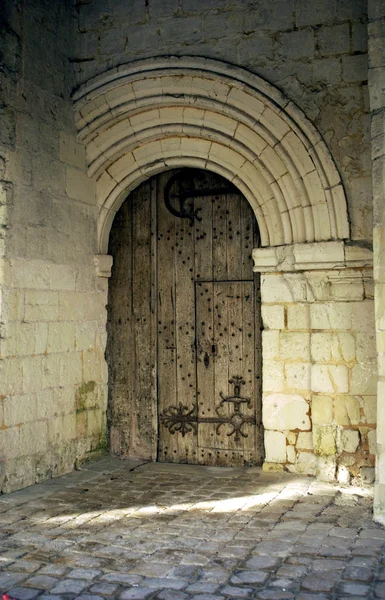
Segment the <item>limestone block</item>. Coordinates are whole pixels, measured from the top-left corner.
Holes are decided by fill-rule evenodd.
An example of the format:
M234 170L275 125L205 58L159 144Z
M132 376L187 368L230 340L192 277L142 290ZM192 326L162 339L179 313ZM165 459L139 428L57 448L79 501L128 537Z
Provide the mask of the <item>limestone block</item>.
M377 424L377 396L363 396L361 399L361 405L363 410L364 416L363 422L370 424Z
M65 414L73 412L75 409L75 387L71 385L66 387L57 387L52 390L53 394L53 398L54 412L57 414Z
M7 429L0 430L0 448L1 456L8 460L15 458L20 456L20 427L11 427Z
M348 83L361 82L367 80L368 76L368 58L366 54L362 54L358 55L342 56L343 80Z
M349 304L352 311L352 331L362 332L364 334L369 334L373 332L375 325L374 304L373 300L368 299L362 302L356 302Z
M324 56L349 53L350 51L350 37L349 24L347 23L330 26L322 26L317 32L319 52Z
M366 484L370 484L374 483L375 477L375 469L372 467L361 467L360 470L360 474L362 482L362 483Z
M349 485L351 480L351 476L349 471L347 467L343 465L339 464L337 468L337 480L340 484L345 485Z
M311 334L311 357L314 362L327 362L331 360L331 348L332 334L328 332L316 332Z
M350 330L352 325L351 304L338 302L325 302L323 303L313 303L310 307L311 328L319 330Z
M279 332L276 330L266 330L262 332L262 346L263 360L271 358L272 359L279 359Z
M43 389L56 387L58 385L60 374L60 362L61 354L50 354L42 357L42 383Z
M334 456L336 453L336 427L329 425L313 425L313 439L314 451L316 455L323 456Z
M287 323L288 329L293 330L310 329L310 311L309 304L305 303L295 303L297 304L287 306Z
M336 468L337 470L336 460L334 456L318 456L317 459L317 478L323 481L334 481L336 476Z
M374 331L370 330L369 332L365 333L357 333L356 337L357 341L357 360L364 363L369 362L376 359L377 354L376 347L376 337Z
M35 330L35 347L34 354L44 354L47 352L48 342L48 322L43 322L34 324Z
M9 396L4 399L4 424L8 427L18 426L24 423L36 420L37 408L37 404L36 395L32 394L24 394L22 395L17 395Z
M69 352L60 354L60 371L59 384L62 386L66 386L79 383L82 381L82 353L78 352Z
M48 352L61 352L74 351L75 347L75 326L73 322L53 322L48 324Z
M49 278L49 283L50 289L55 290L75 290L76 280L76 269L70 265L60 264L51 264L48 266Z
M261 309L264 328L267 329L279 330L285 328L285 316L284 312L285 310L284 306L280 305L262 305Z
M297 460L295 465L287 465L286 468L290 471L299 474L309 475L314 476L316 473L317 462L317 458L312 453L308 452L298 452L297 455Z
M70 441L76 438L76 413L60 415L53 419L49 421L48 426L48 437L49 443L57 445L65 443Z
M76 292L59 292L58 299L60 320L67 321L75 320L76 321L81 321L86 318L87 310L87 294Z
M330 85L338 85L341 80L341 66L339 58L321 58L323 59L314 60L312 64L313 68L313 74L314 80L319 81L323 81Z
M286 440L285 435L281 432L277 431L265 430L265 458L266 462L279 463L286 462Z
M34 420L48 420L53 418L57 413L57 408L54 401L54 393L53 389L45 389L34 394L36 402L36 407L35 416ZM59 406L59 411L61 408Z
M263 473L264 472L283 472L284 470L284 468L282 464L274 463L269 463L265 461L262 466Z
M287 433L286 431L286 437L288 444L293 445L297 444L296 443L297 435L296 433L292 431L288 431Z
M86 309L85 318L88 320L99 320L104 323L106 318L106 307L107 301L106 294L103 290L102 292L87 294L85 299L86 305Z
M48 441L47 428L47 422L43 421L37 421L23 424L20 428L20 455L22 456L35 454L39 452L43 452L46 450Z
M263 392L281 392L284 388L284 374L283 363L269 359L264 361L263 370Z
M296 461L296 451L294 446L290 445L288 445L286 449L287 453L287 458L288 462L293 463L297 462Z
M316 392L331 393L344 393L348 392L348 368L344 365L312 365L311 370L311 389Z
M335 397L334 406L334 415L335 423L342 426L356 424L360 423L361 419L361 411L359 398L354 396L346 395L339 395Z
M356 357L356 343L355 336L350 333L343 333L341 332L333 334L332 339L331 349L332 353L332 359L338 361L347 362L354 361Z
M310 419L308 415L309 406L305 399L301 396L292 394L280 394L276 393L265 397L263 403L263 424L266 429L285 430L306 430L310 429Z
M299 432L296 447L301 450L313 450L313 437L312 432Z
M83 351L82 355L83 371L82 377L83 381L101 381L101 364L102 358L100 353L96 351L90 350L88 351Z
M310 29L305 29L300 31L295 31L287 33L283 33L278 36L279 50L279 56L295 60L303 58L311 58L314 54L314 32Z
M310 389L311 363L301 362L299 363L289 363L285 364L286 388L293 390L297 390L306 391Z
M343 429L339 432L338 446L340 451L352 453L356 452L357 449L360 443L360 439L359 432L355 430Z
M333 402L331 397L327 396L315 396L315 394L312 398L312 420L313 424L322 425L332 424L333 414Z
M367 435L368 439L369 446L369 450L370 454L376 455L377 453L377 440L376 431L374 430L370 430Z
M66 192L69 197L76 200L79 200L88 204L95 204L95 181L91 178L83 171L79 169L71 167L67 167L66 172Z
M351 371L350 386L350 394L367 395L374 395L376 392L377 382L376 367L375 363L362 363L354 366Z
M280 347L280 357L283 359L298 360L308 360L310 356L310 334L303 332L285 332L280 333L279 337Z
M26 290L25 295L25 321L54 321L58 319L59 315L59 297L57 292L49 291Z
M85 146L78 143L74 135L70 135L65 132L60 132L59 142L60 146L60 160L67 164L78 168L84 170L86 169Z
M43 357L40 355L36 356L23 357L22 361L22 367L23 389L23 393L28 393L38 391L43 388Z
M281 274L266 274L261 277L261 289L262 303L277 303L294 302L290 288Z
M89 350L94 348L96 343L97 323L96 321L86 321L88 322L75 323L75 350ZM104 348L104 346L101 347Z
M11 321L16 321L24 319L24 299L25 293L23 289L18 290L3 290L3 303L6 308L8 320Z
M36 341L35 323L15 322L8 323L6 338L4 341L4 357L23 356L35 353Z

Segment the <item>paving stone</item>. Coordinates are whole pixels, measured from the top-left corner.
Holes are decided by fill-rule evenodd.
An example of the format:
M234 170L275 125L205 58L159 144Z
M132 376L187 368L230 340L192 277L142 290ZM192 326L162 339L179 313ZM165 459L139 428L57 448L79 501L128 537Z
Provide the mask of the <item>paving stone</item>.
M231 578L231 582L236 585L245 584L262 584L268 579L269 574L262 571L254 571L247 570L243 571L239 571L234 574Z
M126 590L121 593L120 598L123 600L142 600L146 598L151 595L154 591L153 589L141 587L133 587L131 588Z
M339 576L338 573L332 572L328 572L319 571L315 572L312 572L306 576L302 582L301 587L305 590L316 592L330 592L333 588L338 580Z
M97 577L101 574L101 570L87 569L73 569L68 573L68 577L70 578L79 579L91 579L91 580Z
M281 590L275 590L267 589L265 590L256 592L256 596L255 597L261 600L290 600L294 598L294 594L290 592Z
M85 580L81 580L65 579L52 588L50 591L55 594L57 593L59 594L63 593L68 594L70 593L77 594L83 591L87 587L89 586L89 581Z
M343 576L344 579L349 580L355 581L368 582L372 580L373 576L373 572L370 568L364 567L352 567L350 566L345 569Z
M370 589L369 586L361 583L349 582L341 582L338 587L338 594L345 594L348 596L364 596L364 597L368 594Z
M54 577L46 575L37 575L27 580L26 583L29 586L37 588L40 588L44 590L48 590L52 588L59 580Z
M228 585L223 587L218 590L225 595L228 596L236 598L246 598L253 590L250 588L244 587L240 587Z
M189 586L185 588L185 591L189 593L213 594L217 591L219 587L218 584L207 582L202 582L198 581L189 585Z
M200 594L196 595L191 596L191 600L224 600L224 596L220 595L210 594Z
M181 591L169 590L164 590L157 594L157 598L161 600L185 600L189 595Z
M111 596L115 593L118 588L118 585L111 584L107 583L97 583L90 588L90 592L97 594L101 594L105 596Z
M18 600L30 600L37 597L38 595L42 593L43 590L20 587L18 588L13 588L8 591L8 595L12 598L14 598Z
M385 583L378 583L377 585L376 583L374 590L374 594L376 598L385 598Z
M381 560L385 546L384 530L372 524L367 497L355 495L355 502L337 504L337 487L330 484L314 484L311 479L239 469L224 478L220 469L213 477L205 468L195 467L191 477L182 465L167 466L154 464L131 473L123 466L114 472L114 477L95 471L95 477L85 482L75 476L49 497L43 489L25 498L23 524L26 528L0 541L0 582L20 595L26 594L25 598L48 600L96 600L103 598L122 600L222 600L226 599L295 600L338 600L368 597L368 585L377 574L370 592L372 598L384 598L385 567ZM224 512L215 511L215 502L248 496L256 503L260 494L266 497L265 504L253 512L228 509ZM21 519L20 506L7 502L7 518L16 525ZM43 515L57 519L61 513L78 515L53 527L47 526L48 518L34 522ZM0 534L8 525L2 518L0 498Z
M271 569L276 567L280 563L280 559L272 556L262 555L254 556L245 562L244 566L248 569Z

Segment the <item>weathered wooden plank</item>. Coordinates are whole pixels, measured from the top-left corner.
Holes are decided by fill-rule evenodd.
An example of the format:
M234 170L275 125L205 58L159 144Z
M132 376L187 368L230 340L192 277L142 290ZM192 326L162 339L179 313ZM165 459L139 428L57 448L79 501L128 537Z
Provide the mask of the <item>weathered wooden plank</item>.
M157 275L158 287L158 410L160 415L171 406L177 406L178 401L176 385L177 354L175 330L175 219L168 210L164 202L164 185L169 175L165 174L158 177L158 197L157 201L158 213L158 233L157 237L158 245ZM179 434L174 435L160 422L159 430L158 461L179 462Z
M223 281L227 280L227 195L220 195L215 197L215 201L213 205L213 219L212 223L213 239L213 279L216 281Z
M242 217L241 213L242 199L240 195L234 194L227 194L227 229L226 233L227 265L227 279L231 281L235 281L243 278L242 269L242 242L241 233Z
M177 358L176 383L176 394L178 403L182 403L190 410L196 408L196 363L195 340L195 308L194 275L195 266L194 253L194 243L193 228L187 218L176 218L175 227L175 334ZM183 437L179 437L181 460L191 463L197 463L197 436L192 431Z
M196 287L196 310L197 344L197 399L198 413L199 417L206 418L214 415L214 370L213 366L215 358L212 353L213 343L214 320L213 313L213 284L205 282L197 282ZM213 425L199 424L198 429L198 451L202 455L202 448L213 447Z
M109 371L109 413L110 443L111 453L119 455L129 455L133 392L133 359L131 347L126 341L132 337L132 198L125 200L115 219L111 232L108 252L114 256L114 263L109 284L108 314L107 327L108 344L106 353Z
M143 458L152 458L152 408L151 404L152 390L152 354L151 349L154 342L151 326L152 319L151 310L151 274L152 270L151 247L151 187L148 181L140 186L133 194L133 245L132 249L133 297L132 304L134 353L135 359L134 369L135 377L134 408L131 425L132 429L131 455Z

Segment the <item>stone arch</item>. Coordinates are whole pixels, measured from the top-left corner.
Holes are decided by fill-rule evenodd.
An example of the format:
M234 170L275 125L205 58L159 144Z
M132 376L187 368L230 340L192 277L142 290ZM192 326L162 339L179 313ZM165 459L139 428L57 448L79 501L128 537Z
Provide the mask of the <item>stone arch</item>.
M106 254L110 228L116 212L129 192L145 179L161 171L181 166L208 169L223 176L237 186L251 204L260 228L262 246L276 246L295 243L345 239L349 237L349 229L346 199L340 177L329 151L319 133L298 107L274 87L259 77L241 68L215 60L192 57L160 57L133 62L112 69L94 78L79 88L74 96L79 139L86 145L90 177L95 177L99 212L98 219L99 253Z

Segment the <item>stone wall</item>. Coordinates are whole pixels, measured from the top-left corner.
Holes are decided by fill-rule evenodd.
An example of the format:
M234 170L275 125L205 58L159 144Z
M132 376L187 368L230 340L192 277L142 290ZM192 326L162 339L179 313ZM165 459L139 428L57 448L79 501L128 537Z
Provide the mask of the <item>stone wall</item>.
M3 4L2 20L0 128L0 214L2 311L1 316L0 357L0 490L9 491L73 469L76 462L105 446L106 371L104 365L106 287L103 280L94 276L93 256L96 243L96 214L93 183L85 174L85 151L76 141L70 94L73 87L74 25L72 3L37 0L33 2L16 2L9 0Z
M78 21L77 80L80 84L114 66L142 58L164 55L190 55L217 59L241 66L259 75L280 89L305 112L323 136L331 151L346 186L353 239L370 240L372 235L370 141L367 90L367 0L261 0L257 1L199 0L103 0L81 1L77 2Z
M385 377L385 364L384 360L385 350L385 246L384 234L385 228L385 83L385 53L384 49L385 23L385 0L369 0L369 79L370 101L372 113L371 130L372 138L373 181L374 226L373 230L375 295L376 309L376 334L378 358L377 362L378 374L377 392L378 396L378 419L377 442L378 455L376 469L376 478L374 512L375 519L385 525L385 413L384 409Z
M371 252L337 242L331 242L272 249L254 250L255 270L264 273L261 279L263 331L263 421L265 429L265 470L286 470L317 475L323 479L331 480L337 477L342 483L373 480L373 470L376 451L376 359Z

